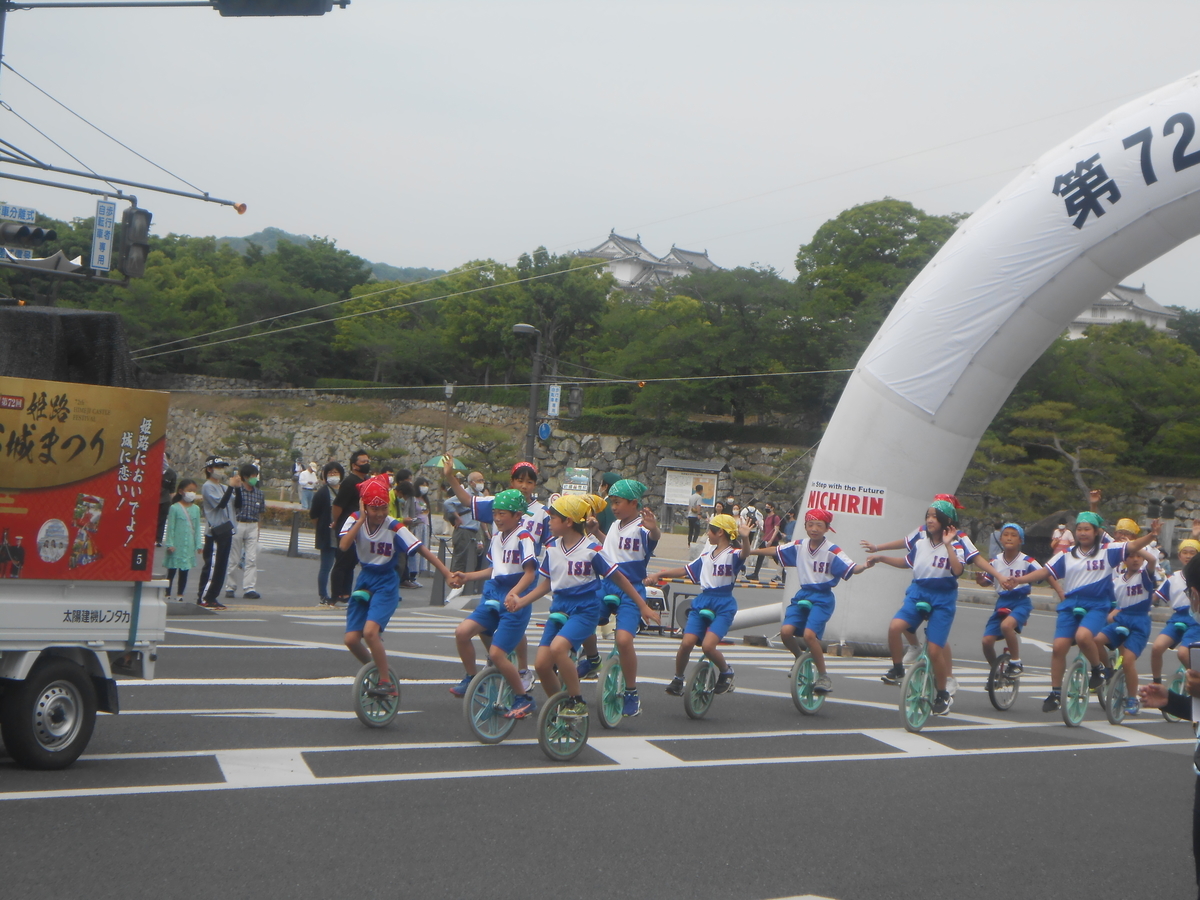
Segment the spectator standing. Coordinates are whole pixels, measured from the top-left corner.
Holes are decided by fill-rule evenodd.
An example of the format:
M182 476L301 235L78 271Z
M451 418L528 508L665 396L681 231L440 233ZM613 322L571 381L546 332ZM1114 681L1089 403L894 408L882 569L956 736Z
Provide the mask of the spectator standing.
M689 547L698 539L701 533L703 510L703 501L704 485L699 483L694 486L693 492L689 498L688 505L688 543Z
M781 519L772 503L765 503L764 507L765 511L761 533L763 546L776 546L780 541L782 534L780 527ZM753 577L754 581L758 579L765 555L761 555L757 557Z
M753 550L758 548L762 540L764 523L764 517L761 511L757 509L757 498L751 498L747 505L740 510L740 516L734 516L744 522L749 530L749 536L745 543L745 551ZM755 572L747 576L747 580L758 581L758 568ZM760 564L762 557L758 557Z
M319 481L317 474L317 464L313 462L299 474L300 501L302 508L306 511L311 510L313 500Z
M342 479L332 506L331 536L334 548L339 545L342 526L350 514L359 510L361 500L357 486L369 477L371 466L370 455L360 448L352 453L350 459L350 472ZM331 574L330 595L335 602L349 602L355 567L358 561L355 545L352 541L347 550L339 551Z
M418 476L412 481L416 489L417 524L414 534L427 548L432 535L431 530L430 507L429 493L430 487L428 479L423 476ZM427 573L431 571L431 565L423 556L417 555L416 562L418 573Z
M225 579L233 536L236 528L230 503L235 488L224 484L227 461L216 455L207 458L205 466L206 480L201 490L202 510L206 526L203 550L204 564L199 586L198 605L211 609L222 610L226 608L218 599Z
M177 472L172 468L169 456L164 451L162 481L158 511L156 544L162 547L168 513L175 498L176 489L178 478Z
M261 595L256 591L257 577L257 559L259 547L260 520L265 508L265 495L259 487L259 467L253 464L245 464L240 467L233 497L237 527L232 539L227 577L228 587L225 594L226 599L232 599L235 594L239 568L241 572L241 586L243 599L260 599Z
M452 549L452 562L450 569L456 572L474 572L479 568L477 564L479 547L479 525L472 512L471 506L460 502L451 489L447 488L448 496L443 505L445 521L453 527L451 543ZM481 472L472 472L467 476L466 489L472 496L483 496L484 479ZM464 592L469 594L481 592L481 583L477 581L465 583Z
M794 532L797 518L794 510L789 510L784 517L781 528L782 532L780 543L787 542L792 542L794 539Z
M201 515L196 503L199 496L195 482L185 479L179 486L179 491L169 509L167 526L164 537L165 548L164 563L167 572L168 588L168 600L172 595L172 586L177 575L178 580L174 595L182 602L186 588L189 572L195 562L196 556L202 552L202 540Z
M1000 537L1004 524L1003 522L996 522L994 528L989 536L988 555L989 560L993 560L1002 553L1004 549L1000 541Z
M320 482L315 492L309 514L314 523L314 544L320 556L320 561L317 581L318 585L319 605L325 607L332 607L336 604L331 598L329 587L329 578L337 557L337 541L332 530L333 518L333 504L344 475L344 468L338 462L329 462L322 469Z
M1051 537L1051 547L1052 553L1064 553L1070 550L1075 543L1074 536L1065 519L1061 519Z

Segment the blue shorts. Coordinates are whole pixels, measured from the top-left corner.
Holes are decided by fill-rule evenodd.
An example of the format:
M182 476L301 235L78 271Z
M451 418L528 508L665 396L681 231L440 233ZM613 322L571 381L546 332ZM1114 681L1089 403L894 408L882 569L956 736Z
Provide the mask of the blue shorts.
M603 596L611 594L620 598L621 602L616 611L616 629L634 634L638 633L641 616L637 603L622 591L610 579L603 579L598 593L602 602L599 624L605 624L610 620L611 612L607 606L603 604ZM635 588L644 601L646 595L644 586L638 583L633 582Z
M1126 615L1118 613L1112 622L1106 625L1099 633L1104 634L1110 647L1123 646L1136 656L1140 656L1148 640L1151 626L1149 614L1135 615ZM1129 629L1129 635L1123 638L1116 632L1119 625Z
M399 577L395 566L363 566L355 585L355 590L366 590L372 595L368 601L353 599L349 601L346 612L346 632L362 632L367 621L375 622L384 630L398 606L400 600L399 591Z
M921 613L915 604L922 601L929 603L932 608L926 627L926 638L929 643L942 647L947 643L956 611L957 591L957 582L947 578L951 583L948 589L931 589L921 585L914 581L907 588L903 605L894 617L903 621L909 626L908 631L915 631L923 619Z
M731 589L722 592L703 591L692 599L684 633L702 637L706 631L717 634L718 639L723 639L731 626L738 607ZM715 613L715 617L711 623L707 623L700 615L701 609L707 609Z
M532 612L532 603L514 612L504 608L504 601L511 589L493 579L485 582L479 603L468 619L482 626L482 634L490 636L492 645L499 647L505 654L513 651L525 635Z
M1027 623L1032 611L1032 601L1027 595L1022 599L1014 598L1013 600L1003 599L997 601L997 610L993 612L985 625L984 636L998 638L1004 637L1000 625L1008 616L1012 616L1017 622L1017 630L1019 634L1023 626ZM997 611L1001 608L1008 608L1010 613L1002 614Z
M1107 599L1075 599L1068 597L1057 606L1057 621L1054 639L1069 638L1073 641L1078 627L1084 627L1094 635L1107 625L1107 617L1112 608L1111 602ZM1077 607L1081 607L1088 612L1081 618L1076 617L1072 611Z
M1175 610L1165 624L1160 634L1169 636L1172 642L1171 646L1175 647L1180 643L1181 637L1194 628L1200 628L1188 608ZM1176 623L1181 623L1186 626L1182 631L1175 629Z
M554 620L548 620L544 628L540 646L549 646L556 636L562 636L570 642L572 650L578 651L584 640L593 635L599 620L602 603L599 595L593 594L589 597L560 599L556 596L551 605L550 612L562 612L569 616L567 622L560 627Z
M818 639L822 638L827 623L835 608L835 600L832 590L816 590L809 588L802 588L793 598L784 614L783 625L792 625L801 636L806 628L811 630ZM811 609L799 605L800 600L808 600L812 604Z

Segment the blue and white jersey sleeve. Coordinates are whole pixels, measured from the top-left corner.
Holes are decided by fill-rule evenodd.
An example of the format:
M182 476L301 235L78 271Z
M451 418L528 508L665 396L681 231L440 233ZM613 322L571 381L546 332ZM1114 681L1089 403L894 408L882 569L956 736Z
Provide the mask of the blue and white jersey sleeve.
M582 538L574 546L566 547L560 539L552 539L548 542L538 571L548 578L555 597L560 599L594 595L601 578L607 577L617 570L617 566L604 557L601 545L587 538Z
M730 590L743 566L743 559L741 551L730 546L722 550L713 550L696 559L686 567L688 578L705 590Z
M976 548L969 536L964 531L958 531L955 543L958 548L960 557L965 564L969 564L978 556L980 551Z
M531 563L538 564L537 555L532 537L522 529L517 529L504 536L497 532L493 536L488 549L487 558L492 570L492 578L523 574L527 565Z
M481 497L473 496L471 499L471 512L476 521L486 523L493 523L493 497Z
M1182 571L1176 571L1157 590L1156 595L1175 610L1188 609L1190 605L1190 599L1188 595Z

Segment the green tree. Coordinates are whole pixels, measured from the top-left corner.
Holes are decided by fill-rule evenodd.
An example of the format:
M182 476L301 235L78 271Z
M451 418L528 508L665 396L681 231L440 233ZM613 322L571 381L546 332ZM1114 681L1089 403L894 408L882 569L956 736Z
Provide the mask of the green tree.
M1010 438L1023 444L1027 449L1043 451L1065 462L1067 476L1078 491L1077 498L1086 508L1091 489L1100 488L1110 495L1131 493L1141 485L1141 471L1117 462L1128 446L1117 428L1083 418L1072 404L1046 400L1016 414L1019 425L1011 430Z

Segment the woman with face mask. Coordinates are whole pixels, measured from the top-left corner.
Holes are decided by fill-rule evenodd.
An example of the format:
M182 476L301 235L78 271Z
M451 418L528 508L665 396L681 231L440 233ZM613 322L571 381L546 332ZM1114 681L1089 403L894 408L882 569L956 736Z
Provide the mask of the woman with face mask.
M429 547L430 531L430 523L429 484L428 479L423 476L416 476L413 481L416 491L417 525L413 532L425 545ZM418 556L414 559L410 559L410 564L415 563L418 567L417 572L428 574L431 570L430 564L422 557Z
M330 596L329 585L329 577L337 557L337 547L331 532L333 502L340 488L344 474L342 466L336 462L329 462L323 468L321 474L322 482L315 491L309 513L315 528L315 547L321 556L317 582L320 607L331 607L335 605Z

